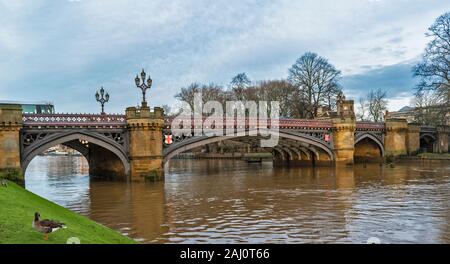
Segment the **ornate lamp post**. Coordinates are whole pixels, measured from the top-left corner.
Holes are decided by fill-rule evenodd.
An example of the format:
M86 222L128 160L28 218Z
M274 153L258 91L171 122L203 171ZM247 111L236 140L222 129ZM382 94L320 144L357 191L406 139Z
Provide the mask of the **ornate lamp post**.
M95 95L96 100L101 104L101 114L103 115L105 114L104 109L104 104L108 102L109 100L109 93L108 95L107 91L105 95L105 91L103 87L101 87L100 91L97 91Z
M152 84L152 80L149 75L147 81L146 78L146 74L143 68L141 74L141 78L140 79L138 75L136 75L135 82L136 86L141 89L142 93L142 98L143 96L142 103L142 107L147 107L146 96L146 90L151 88Z

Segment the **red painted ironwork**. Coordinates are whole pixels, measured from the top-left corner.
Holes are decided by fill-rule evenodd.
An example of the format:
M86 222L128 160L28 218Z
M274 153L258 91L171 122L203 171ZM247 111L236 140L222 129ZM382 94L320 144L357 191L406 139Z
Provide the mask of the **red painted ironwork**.
M259 125L266 125L269 127L277 127L287 129L302 129L300 128L309 129L332 129L332 122L328 120L319 120L297 119L268 119L264 122L255 118L240 118L228 119L224 118L222 121L222 126L225 127L231 125L237 127L243 125L247 127L255 127ZM206 118L201 119L197 119L191 118L190 121L187 117L186 119L181 119L182 123L189 124L193 127L198 123L202 125ZM166 128L171 128L173 118L165 118L165 124Z
M125 115L117 114L33 114L23 114L23 124L26 126L123 126L127 124ZM236 118L229 120L225 118L221 121L224 128L228 125L232 125L238 127L243 125L247 128L257 127L258 125L267 125L267 127L277 127L283 129L323 129L328 130L333 128L331 120L288 119L267 119L266 122L253 118ZM379 122L380 123L371 122L356 122L356 130L384 130L386 124ZM206 118L200 120L192 118L191 120L185 118L183 123L190 124L193 128L196 123L196 121L202 125ZM165 118L165 124L166 128L170 128L173 120L172 118ZM227 122L231 120L231 124Z
M121 126L126 125L126 116L118 114L52 114L23 114L23 125L26 126Z
M164 142L165 144L169 145L173 143L173 136L171 135L164 135L164 139L165 137Z
M384 130L385 128L385 123L381 122L373 122L359 121L357 122L356 123L356 129L359 130Z

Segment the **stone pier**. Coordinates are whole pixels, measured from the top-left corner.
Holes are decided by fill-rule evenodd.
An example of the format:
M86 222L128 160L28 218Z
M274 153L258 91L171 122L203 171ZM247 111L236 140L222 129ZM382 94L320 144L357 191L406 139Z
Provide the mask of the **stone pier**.
M333 125L333 139L334 145L335 161L336 165L350 165L354 163L354 152L355 148L354 137L356 126L356 122L354 110L354 100L343 100L338 103L337 116L332 119Z
M406 136L406 143L407 153L410 157L411 156L417 155L420 149L420 124L413 123L409 123L408 126Z
M164 174L163 165L163 155L162 150L163 146L162 131L164 124L163 108L155 107L153 112L149 107L143 106L138 108L134 107L130 107L126 109L126 113L129 135L129 156L131 168L130 175L131 181L141 181L146 179L155 180L163 179Z
M407 137L409 133L407 121L404 119L399 119L389 118L385 120L386 133L385 136L385 153L386 157L390 157L403 156L407 155L408 151L407 141ZM411 147L415 146L416 143L411 143ZM413 133L410 134L413 136Z

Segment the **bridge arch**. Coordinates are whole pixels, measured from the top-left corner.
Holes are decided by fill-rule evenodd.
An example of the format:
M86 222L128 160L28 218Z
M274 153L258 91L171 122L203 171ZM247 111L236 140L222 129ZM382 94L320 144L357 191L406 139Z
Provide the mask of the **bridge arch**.
M69 132L56 133L50 136L36 142L31 145L24 150L23 151L21 157L21 166L23 171L25 172L29 164L33 158L42 153L49 148L59 144L65 145L78 151L89 160L89 150L81 144L74 143L80 140L85 140L110 152L116 156L121 162L123 166L125 175L128 176L130 172L130 164L125 150L116 142L103 135L86 131L73 131Z
M301 160L301 155L300 150L299 150L294 147L290 145L284 145L283 147L287 149L291 154L292 160Z
M89 160L89 151L88 147L87 147L80 142L75 140L67 142L66 142L61 145L63 145L70 148L75 150L79 152L80 154L86 158L86 160Z
M430 133L424 133L420 134L420 139L427 138L427 137L433 140L436 140L436 138L434 134Z
M290 161L291 160L295 160L295 155L293 151L288 147L283 145L280 145L280 149L285 152L286 152L287 156L286 155L286 160Z
M301 147L298 149L302 152L300 153L303 153L306 160L311 160L312 158L310 150L309 152L305 147ZM302 161L303 159L303 154L302 156Z
M370 133L365 133L359 135L355 137L355 141L354 145L355 147L354 154L355 158L377 158L384 157L385 155L384 145L382 141L376 136Z
M198 147L210 144L221 141L249 137L246 135L240 135L230 136L220 136L212 137L204 136L188 138L183 141L174 144L163 150L164 161L162 162L166 163L173 157L179 154ZM279 140L288 140L303 143L299 150L306 153L304 149L308 149L312 153L318 157L318 149L329 156L329 161L334 161L334 154L332 148L319 140L305 135L286 132L284 131L279 131L279 132L267 130L263 135L269 135L273 136L277 134L279 136ZM280 144L272 149L279 148L276 152L280 152L280 148L283 149L284 145ZM282 156L292 156L292 152L289 153L285 150L282 151L286 153ZM248 132L249 135L256 135L255 131L250 131L252 132Z
M290 159L290 158L287 152L278 147L273 147L275 148L272 148L275 160L284 161L289 161Z
M420 143L420 148L421 150L425 150L426 148L426 152L433 153L434 151L434 146L437 139L435 135L431 133L424 133L419 136Z

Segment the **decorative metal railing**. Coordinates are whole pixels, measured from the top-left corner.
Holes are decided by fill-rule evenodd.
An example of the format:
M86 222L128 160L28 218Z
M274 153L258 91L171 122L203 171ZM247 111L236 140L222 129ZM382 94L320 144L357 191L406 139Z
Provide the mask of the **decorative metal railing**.
M356 122L356 130L384 130L385 128L385 123L383 122L373 122L360 121Z
M315 129L315 128L320 129L331 129L332 127L332 122L329 120L317 120L297 119L280 119L279 122L279 127L282 128L296 128L296 129L300 128L304 128Z
M26 126L121 126L126 125L126 116L119 114L81 114L65 113L63 114L23 114L23 124ZM232 119L223 118L221 124L215 123L223 128L231 125L237 128L244 125L246 129L265 126L270 127L277 127L281 129L297 129L320 130L328 130L333 128L331 120L288 119L268 119L264 122L255 118L230 118ZM356 130L385 130L385 124L381 122L356 122ZM180 119L183 121L178 125L185 126L190 126L194 129L196 124L204 124L206 118L200 119ZM165 129L171 129L173 118L165 118ZM420 131L430 131L435 128L422 127Z
M55 114L23 114L22 120L24 126L119 126L126 125L126 116L118 114Z
M231 126L229 125L239 128L244 125L246 128L265 127L263 126L272 127L277 127L281 129L325 129L327 130L332 128L332 122L328 120L318 120L296 119L282 119L274 120L276 119L259 120L255 118L231 118L229 119L225 118L220 120L222 122L216 122L212 125L224 128ZM180 119L181 122L176 125L185 126L190 126L194 129L197 124L204 124L205 118L201 119L188 118L184 119ZM166 118L165 123L166 129L170 129L172 126L173 118Z

